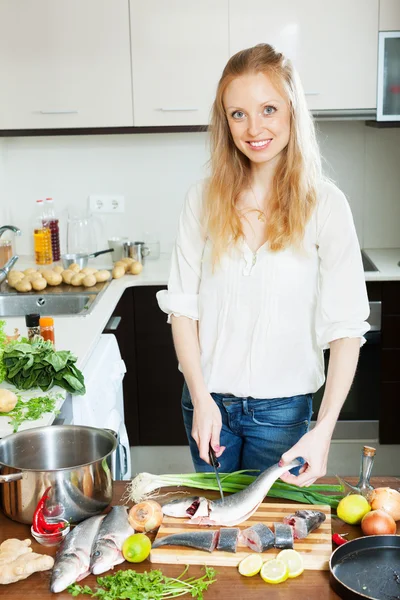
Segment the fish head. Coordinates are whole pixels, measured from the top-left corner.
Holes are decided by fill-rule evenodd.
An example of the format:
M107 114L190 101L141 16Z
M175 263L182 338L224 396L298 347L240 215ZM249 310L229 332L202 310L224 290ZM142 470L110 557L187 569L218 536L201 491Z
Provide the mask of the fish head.
M66 589L66 588L77 580L82 571L82 565L79 557L75 554L65 554L62 559L57 562L52 572L50 587L51 592L58 593Z
M120 561L122 555L120 550L117 547L115 543L112 539L101 539L95 546L91 555L90 571L95 575L97 575L109 570Z

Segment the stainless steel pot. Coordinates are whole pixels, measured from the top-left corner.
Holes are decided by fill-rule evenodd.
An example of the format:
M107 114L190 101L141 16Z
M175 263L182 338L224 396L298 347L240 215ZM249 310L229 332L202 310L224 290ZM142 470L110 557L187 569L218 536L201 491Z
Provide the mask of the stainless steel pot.
M123 252L125 257L128 257L144 265L145 259L150 253L149 249L144 242L137 241L135 242L125 242L123 245Z
M0 494L1 506L6 516L17 521L30 524L36 507L46 488L51 487L50 496L45 507L49 514L61 517L75 523L102 512L110 503L112 498L111 454L117 448L117 435L114 431L83 426L61 425L35 428L12 434L0 440Z
M102 254L113 252L113 247L105 250L99 251L89 254L62 254L61 258L64 269L66 269L73 264L77 264L81 269L86 267L88 263L89 258L94 258Z

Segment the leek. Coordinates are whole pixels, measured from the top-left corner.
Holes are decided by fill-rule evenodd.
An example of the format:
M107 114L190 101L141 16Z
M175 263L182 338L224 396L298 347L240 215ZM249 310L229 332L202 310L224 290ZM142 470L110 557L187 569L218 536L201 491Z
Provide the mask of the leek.
M214 472L201 473L173 474L155 475L148 473L140 473L132 480L127 489L127 495L131 502L138 503L160 495L160 490L166 487L181 486L206 490L219 491ZM344 489L343 485L316 484L303 488L277 480L266 495L270 497L292 500L308 504L328 504L332 508L336 508L340 500L344 495ZM256 475L250 475L243 471L237 471L232 473L220 473L220 478L223 491L229 493L236 493L246 488L256 479Z

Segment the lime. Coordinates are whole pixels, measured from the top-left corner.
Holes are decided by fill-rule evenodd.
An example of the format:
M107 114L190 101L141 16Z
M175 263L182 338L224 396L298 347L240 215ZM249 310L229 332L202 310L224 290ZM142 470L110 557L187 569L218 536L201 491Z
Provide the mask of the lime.
M263 580L268 583L276 584L280 583L284 581L288 578L288 573L289 573L287 565L282 560L276 559L271 559L264 563L261 569L260 574Z
M251 554L246 557L239 562L238 569L240 574L248 577L256 575L260 570L262 566L263 562L261 556L257 554Z
M284 549L277 555L277 559L283 561L287 565L289 578L294 578L300 575L304 570L304 565L302 556L296 550L292 549Z
M337 516L347 524L359 524L366 513L370 512L371 508L366 498L359 494L350 494L342 499L339 503L337 509Z
M141 533L137 533L130 536L125 540L122 546L122 553L124 557L127 561L135 563L139 563L145 560L149 556L151 548L151 543L149 539L145 534Z

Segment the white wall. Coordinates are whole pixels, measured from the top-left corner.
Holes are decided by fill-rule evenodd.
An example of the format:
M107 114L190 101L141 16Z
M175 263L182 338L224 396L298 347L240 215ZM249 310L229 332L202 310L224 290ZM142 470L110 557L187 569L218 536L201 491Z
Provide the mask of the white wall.
M178 217L185 193L190 184L203 176L208 155L206 141L208 136L204 133L8 138L0 140L0 183L1 217L23 229L23 236L17 240L17 252L25 254L31 251L32 212L36 198L53 197L60 215L64 217L69 206L85 206L89 194L121 194L125 196L126 209L123 215L102 215L97 221L98 249L106 247L108 237L119 235L137 239L146 231L159 232L163 251L169 251L175 235ZM318 132L327 172L348 196L353 212L360 241L363 247L400 247L400 129L372 129L357 121L335 122L318 123ZM5 177L5 190L1 188Z

